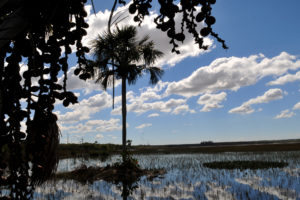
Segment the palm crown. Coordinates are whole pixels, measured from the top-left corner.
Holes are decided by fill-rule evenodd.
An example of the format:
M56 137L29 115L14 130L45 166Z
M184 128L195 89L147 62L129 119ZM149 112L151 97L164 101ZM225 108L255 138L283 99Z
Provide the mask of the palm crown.
M127 26L121 29L117 28L113 33L105 33L103 36L99 35L97 39L93 41L93 46L95 61L94 59L93 65L95 72L94 76L99 83L106 89L110 85L113 78L120 79L125 78L128 82L128 84L134 84L139 77L142 76L144 71L150 73L150 84L156 84L163 73L163 70L157 67L152 66L158 58L164 54L154 48L154 43L150 41L148 36L146 36L139 41L136 36L137 34L136 28L132 26Z

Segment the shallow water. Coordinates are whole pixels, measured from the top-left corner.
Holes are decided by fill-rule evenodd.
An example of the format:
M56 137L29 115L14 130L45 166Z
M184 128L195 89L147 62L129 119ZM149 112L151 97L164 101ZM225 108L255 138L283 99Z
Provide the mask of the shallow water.
M135 156L142 168L163 168L168 171L164 176L156 178L151 181L143 177L137 182L138 188L132 192L128 199L186 199L205 199L209 200L220 199L291 199L300 200L300 151L296 152L234 153L204 154L189 154L147 155L139 155ZM96 181L91 184L81 184L71 179L66 181L49 181L36 189L34 196L35 199L103 199L107 200L112 199L121 199L122 188L110 183L103 181ZM222 161L227 161L229 160L251 160L274 161L284 161L290 164L286 167L281 169L277 168L262 170L216 170L203 167L203 162ZM67 159L61 160L58 167L58 171L69 171L83 164L90 166L103 166L114 162L120 157L114 156L104 162L96 159Z

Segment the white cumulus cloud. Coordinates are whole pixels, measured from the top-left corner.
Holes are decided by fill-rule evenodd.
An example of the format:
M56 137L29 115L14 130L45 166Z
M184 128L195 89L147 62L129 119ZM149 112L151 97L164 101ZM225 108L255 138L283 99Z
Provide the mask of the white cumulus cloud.
M288 109L286 110L284 110L279 114L274 117L275 119L290 118L294 116L296 114Z
M269 85L283 85L290 82L299 81L300 79L300 71L296 72L298 73L292 74L287 74L276 79L277 80L271 81L268 83L266 84Z
M67 132L72 134L76 134L80 133L83 134L90 133L109 132L113 131L120 130L122 129L122 125L120 123L120 119L117 119L113 118L109 120L91 120L84 123L80 123L75 125L69 125L67 126L63 124L60 124L60 127L64 134L64 132Z
M300 108L300 102L296 103L293 107L293 110L299 110Z
M251 99L244 103L244 104L253 105L251 104L256 104L267 103L274 100L281 99L283 98L283 91L281 89L277 88L272 88L274 89L270 89L267 91L261 96L259 96L255 98Z
M85 81L80 79L79 78L79 77L74 74L74 70L75 70L77 66L76 66L69 68L67 75L67 89L70 90L80 90L84 91L85 94L88 94L94 91L102 91L103 89L100 83L95 83L95 80L91 79ZM121 82L120 80L116 80L115 83L115 87L117 87L119 86ZM61 76L58 81L61 84L63 84L64 76ZM112 87L108 87L109 90Z
M254 112L255 110L249 105L242 104L241 106L234 108L229 111L229 113L242 114L250 114Z
M281 89L277 88L272 88L274 89L270 89L267 91L261 96L256 97L251 99L246 102L244 102L241 106L234 108L229 111L229 113L244 114L249 114L254 112L255 110L250 106L254 104L268 103L268 102L280 99L284 98L283 97L283 92Z
M187 104L183 105L181 105L175 108L172 112L172 114L178 115L179 114L192 113L196 113L196 111L192 109L191 110Z
M206 93L214 93L223 90L231 90L236 91L242 87L256 84L261 79L268 76L279 76L288 72L288 70L296 70L300 68L300 60L297 60L296 57L285 52L283 52L272 58L267 58L262 54L256 55L252 55L248 57L229 57L219 58L213 61L210 65L199 68L186 78L176 82L169 83L166 92L166 96L173 94L175 94L187 97L197 96Z
M149 119L151 117L156 117L161 116L157 113L153 113L148 115Z
M152 124L150 123L145 123L147 124L142 124L134 128L139 129L144 129L144 128L152 126Z
M111 106L112 99L110 95L106 92L102 92L101 94L98 94L91 97L87 99L85 99L81 101L77 104L71 105L67 108L72 110L63 114L58 113L58 118L61 123L75 123L82 120L87 120L91 118L91 115Z
M98 134L94 137L97 139L102 139L104 136L102 134Z
M201 108L201 112L208 112L212 110L212 109L221 108L224 106L219 104L226 99L227 94L224 92L222 92L218 94L205 94L201 96L200 97L197 102L200 105L204 105L202 109Z
M134 112L137 114L142 114L146 112L155 110L158 111L167 113L171 113L175 108L181 105L185 105L187 100L185 99L175 99L171 98L171 99L164 101L145 102L141 101L135 101L127 105L127 111L130 112ZM121 115L121 107L118 107L111 112L111 114L116 115Z

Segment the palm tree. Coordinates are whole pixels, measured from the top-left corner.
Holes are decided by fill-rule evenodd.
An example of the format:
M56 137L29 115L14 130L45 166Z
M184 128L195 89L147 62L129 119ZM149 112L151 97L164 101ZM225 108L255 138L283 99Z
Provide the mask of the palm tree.
M140 40L137 39L137 29L133 26L126 26L121 29L117 27L115 31L101 35L92 42L93 46L93 53L95 60L91 62L91 66L95 69L93 76L96 78L96 82L101 84L104 89L106 90L108 86L112 85L114 78L121 79L122 85L122 140L123 152L126 152L126 113L127 115L126 106L126 84L135 84L138 78L142 76L146 72L150 74L150 84L156 84L163 74L163 70L160 68L152 66L158 58L164 54L160 51L155 49L153 41L149 41L149 37L145 36Z

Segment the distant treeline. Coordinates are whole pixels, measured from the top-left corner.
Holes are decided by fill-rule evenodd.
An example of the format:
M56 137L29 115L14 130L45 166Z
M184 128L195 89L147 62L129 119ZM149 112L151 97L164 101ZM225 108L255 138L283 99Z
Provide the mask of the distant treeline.
M237 152L262 151L260 152L269 151L300 151L300 139L294 140L288 140L266 141L256 141L234 142L220 142L204 141L200 143L196 144L189 144L167 145L143 145L131 146L129 150L134 154L154 154L158 153L162 154L183 153L207 153L230 152ZM98 157L105 158L111 155L117 154L121 153L122 149L121 145L111 144L84 143L83 143L81 144L60 144L58 149L59 157L62 158L87 157Z
M65 158L84 157L106 157L110 155L118 153L121 149L121 145L109 144L105 144L87 143L84 143L80 144L60 144L58 150L59 158Z
M203 141L199 144L205 146L209 145L213 145L215 143L212 141Z

